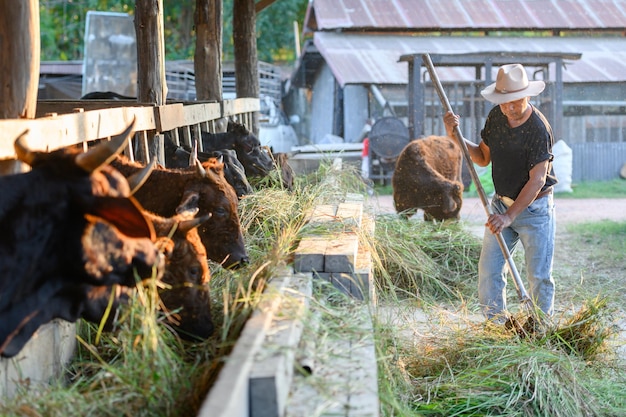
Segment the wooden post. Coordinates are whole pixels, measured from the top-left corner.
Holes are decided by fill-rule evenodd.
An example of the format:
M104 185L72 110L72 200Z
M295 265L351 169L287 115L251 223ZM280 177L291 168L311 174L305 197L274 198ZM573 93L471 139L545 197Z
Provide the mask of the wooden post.
M19 118L35 118L36 112L40 64L40 31L39 4L38 0L25 0L16 2L12 0L0 0L0 118L4 119ZM12 161L0 161L0 173L16 173L23 169L22 164ZM15 138L2 138L0 140L14 140Z
M223 13L222 0L196 0L195 20L196 32L196 46L194 58L194 63L196 94L197 100L212 100L221 101L223 92L222 87L222 53Z
M137 42L138 78L138 103L152 103L156 105L162 105L166 103L167 89L165 75L165 57L163 11L163 5L162 0L137 0L135 4L135 26ZM150 162L153 158L157 158L158 162L164 165L163 149L164 148L162 135L155 135L156 132L148 132L148 152L146 156L141 146L137 151L137 159L145 163Z
M0 0L0 118L35 118L36 110L40 64L40 41L39 4L38 0L25 0L16 2L12 0Z
M233 27L236 91L238 98L258 98L260 91L258 75L258 63L256 37L256 21L255 0L234 0L233 7ZM258 134L258 113L255 113L250 129L256 134Z

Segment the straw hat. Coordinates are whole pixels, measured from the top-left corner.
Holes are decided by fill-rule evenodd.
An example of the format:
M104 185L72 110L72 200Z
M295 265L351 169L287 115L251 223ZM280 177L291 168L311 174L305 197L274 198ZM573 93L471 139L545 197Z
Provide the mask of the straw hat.
M535 96L541 93L545 87L544 81L529 81L524 67L520 64L508 64L500 67L497 75L496 82L488 86L481 91L482 96L487 100L496 104L501 104L520 99L524 97Z

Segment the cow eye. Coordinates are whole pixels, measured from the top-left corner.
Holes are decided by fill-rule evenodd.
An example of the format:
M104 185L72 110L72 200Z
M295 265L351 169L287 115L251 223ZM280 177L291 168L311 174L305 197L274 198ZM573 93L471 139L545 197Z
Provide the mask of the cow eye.
M190 266L188 271L191 279L197 280L200 278L201 272L201 268L198 266Z
M222 217L227 215L227 211L222 207L218 207L213 211L213 215L216 216L220 216Z

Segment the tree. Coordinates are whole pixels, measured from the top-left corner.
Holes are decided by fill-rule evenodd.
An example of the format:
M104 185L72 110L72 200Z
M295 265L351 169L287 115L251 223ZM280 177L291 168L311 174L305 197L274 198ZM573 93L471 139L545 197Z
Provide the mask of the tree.
M91 10L134 13L135 0L40 0L41 44L41 59L46 61L53 60L81 60L84 52L83 38L87 11ZM256 28L258 59L266 62L285 61L293 61L295 57L293 22L297 21L301 26L304 18L308 0L276 0L273 4L262 10L257 16ZM193 59L195 51L195 29L194 18L195 0L163 0L166 60ZM234 52L232 35L233 13L233 0L223 0L223 60L234 60Z

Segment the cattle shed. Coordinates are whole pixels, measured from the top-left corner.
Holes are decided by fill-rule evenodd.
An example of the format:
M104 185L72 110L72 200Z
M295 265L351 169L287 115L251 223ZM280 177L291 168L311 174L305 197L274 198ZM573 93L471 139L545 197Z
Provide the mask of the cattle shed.
M561 130L556 139L564 141L573 151L572 180L577 181L607 180L619 177L619 170L626 160L626 41L624 34L626 23L626 1L555 1L545 0L514 2L498 0L483 1L478 9L476 3L453 0L400 0L388 3L381 10L378 1L358 0L350 7L341 8L329 0L312 0L303 31L308 36L291 80L292 88L286 102L289 112L302 114L299 135L312 144L322 143L328 135L342 138L345 143L359 143L363 138L364 125L386 116L398 117L410 128L415 124L415 109L410 109L409 62L403 56L425 53L435 56L456 56L460 59L473 59L480 64L480 74L470 65L436 65L440 79L455 108L464 100L468 103L462 115L466 120L472 111L483 115L485 104L480 95L480 89L496 76L498 55L514 57L539 65L529 69L529 77L546 81L549 88L539 100L555 99L549 114L562 116L560 120L549 120ZM425 97L423 129L415 134L444 134L441 115L427 104L434 96ZM477 137L480 126L478 118L470 118L463 131L469 137ZM422 68L422 83L427 82L426 71ZM562 91L558 90L557 76L561 77ZM470 105L470 97L479 98ZM495 65L488 74L484 70Z
M455 112L470 116L470 125L474 127L473 132L481 125L491 106L484 106L479 95L467 93L463 86L476 86L470 90L474 93L493 82L495 73L499 66L514 62L523 64L535 79L546 80L547 90L535 99L540 109L551 122L556 138L563 138L563 67L566 62L580 59L581 54L506 52L487 52L483 53L453 54L429 54L435 67L452 68L465 68L475 74L475 80L465 83L455 83L451 92L454 98ZM423 63L424 52L400 56L400 62L408 62L408 108L407 119L411 137L420 137L426 134L425 121L428 109L431 117L442 115L444 110L438 107L432 83L427 80ZM551 70L555 72L554 78L549 75Z

